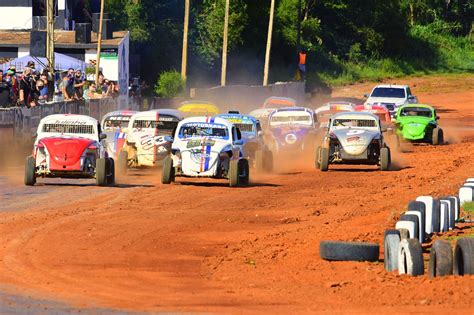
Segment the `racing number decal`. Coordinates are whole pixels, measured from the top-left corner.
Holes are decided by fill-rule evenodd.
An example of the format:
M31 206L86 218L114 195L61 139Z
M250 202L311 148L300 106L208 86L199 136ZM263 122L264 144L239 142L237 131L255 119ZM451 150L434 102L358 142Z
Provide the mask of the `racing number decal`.
M356 135L364 133L364 130L360 130L352 129L350 130L345 134L350 135Z

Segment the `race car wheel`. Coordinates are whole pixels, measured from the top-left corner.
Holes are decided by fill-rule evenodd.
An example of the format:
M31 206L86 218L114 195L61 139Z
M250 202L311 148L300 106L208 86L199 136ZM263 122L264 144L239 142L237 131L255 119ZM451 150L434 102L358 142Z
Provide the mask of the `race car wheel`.
M123 150L122 149L119 153L118 158L118 171L120 175L125 175L127 171L128 165L128 155L127 151Z
M462 238L457 241L454 252L454 265L453 269L454 275L461 275L459 276L468 275L474 275L474 238Z
M172 156L167 156L163 161L162 176L161 180L162 184L169 184L175 180L175 170L173 166L173 161L171 157Z
M25 165L24 184L28 186L33 186L36 182L35 172L36 164L35 158L33 156L29 156L26 160Z
M115 182L115 163L113 159L114 158L107 158L107 184L109 185L113 185Z
M390 167L391 163L391 158L390 151L388 147L382 147L380 150L380 170L383 171L388 171Z
M444 134L442 129L437 127L432 130L432 144L435 145L440 145L444 144Z
M423 275L424 271L424 264L423 260L422 247L419 240L412 238L401 240L398 253L398 269L400 275L407 274L413 276Z
M374 243L356 242L327 241L326 241L320 241L320 257L323 259L333 261L378 261L379 257L379 245Z
M98 158L96 161L96 184L99 186L103 186L107 185L107 162L105 158Z
M449 275L451 275L453 271L453 254L451 246L449 242L444 240L437 240L431 248L430 252L429 269L428 271L431 278Z
M231 160L229 164L229 170L228 174L229 180L229 185L230 187L234 187L238 186L239 182L239 161L237 160Z
M238 171L239 175L238 185L241 186L247 186L249 183L249 164L247 159L240 159L238 165L239 173Z
M397 270L398 266L398 250L401 239L400 235L400 231L396 230L386 230L384 237L384 266L387 271L392 271Z
M320 160L319 162L321 171L328 171L329 167L329 149L327 148L322 147L320 150Z

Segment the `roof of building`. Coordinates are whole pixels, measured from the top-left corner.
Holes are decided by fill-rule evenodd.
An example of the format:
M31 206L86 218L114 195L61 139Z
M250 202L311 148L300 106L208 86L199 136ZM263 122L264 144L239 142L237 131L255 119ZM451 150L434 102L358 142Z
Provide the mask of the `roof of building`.
M91 33L91 43L85 44L75 42L75 31L69 31L55 30L54 34L55 40L55 48L93 49L97 48L97 34L94 32ZM30 46L30 32L26 31L16 31L0 30L0 47L11 47ZM128 36L128 31L120 31L116 32L113 32L113 39L102 40L102 48L117 48L125 37Z

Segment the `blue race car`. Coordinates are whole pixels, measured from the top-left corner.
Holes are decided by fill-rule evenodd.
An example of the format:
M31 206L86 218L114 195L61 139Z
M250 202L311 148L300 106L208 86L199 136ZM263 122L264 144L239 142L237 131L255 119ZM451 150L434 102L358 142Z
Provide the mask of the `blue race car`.
M288 152L300 152L306 150L311 150L315 145L318 135L319 125L317 121L316 114L310 109L302 107L288 107L275 110L269 117L268 135L267 136L269 139L268 143L270 148L273 153Z
M250 165L254 166L259 171L271 172L273 168L273 157L272 153L265 144L263 135L264 135L259 121L255 117L247 115L243 115L236 111L231 111L227 114L220 114L216 116L225 119L235 125L240 131L243 142L243 149L245 157L249 159Z

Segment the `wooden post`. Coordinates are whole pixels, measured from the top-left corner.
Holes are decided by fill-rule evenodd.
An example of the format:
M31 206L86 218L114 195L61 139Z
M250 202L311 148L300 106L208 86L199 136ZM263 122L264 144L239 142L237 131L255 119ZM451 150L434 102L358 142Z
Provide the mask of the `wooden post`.
M229 0L226 0L225 7L224 31L223 38L222 62L221 77L221 86L225 86L226 84L226 74L227 60L228 40L228 30L229 10Z
M101 0L100 18L99 23L99 28L97 36L97 42L98 40L97 46L97 50L95 78L96 87L98 88L99 80L99 75L100 57L101 51L102 31L103 24L104 4L105 0Z
M186 81L187 73L187 58L188 36L189 19L190 5L190 0L185 0L185 9L184 20L183 41L182 53L181 74L181 78Z
M272 38L273 20L274 14L275 0L271 0L270 16L269 21L268 34L267 39L266 52L265 59L263 86L269 85L268 84L269 67L270 57L271 44Z
M54 75L54 66L55 62L54 57L54 5L53 0L47 0L47 30L46 51L46 56L48 63L48 69L51 74Z

